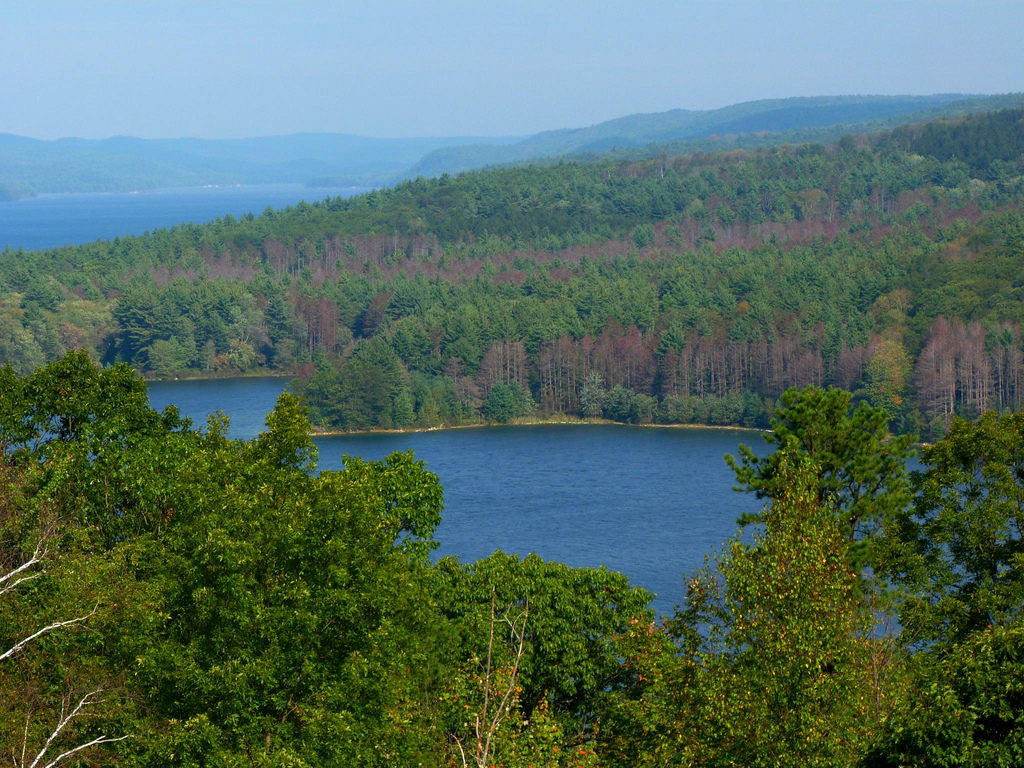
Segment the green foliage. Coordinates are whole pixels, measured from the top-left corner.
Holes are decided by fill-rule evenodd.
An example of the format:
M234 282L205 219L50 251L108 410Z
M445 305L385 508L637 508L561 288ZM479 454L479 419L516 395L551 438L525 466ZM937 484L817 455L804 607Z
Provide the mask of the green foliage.
M357 457L346 456L344 476L360 480L382 506L379 528L394 544L397 549L415 562L425 563L429 552L438 545L432 539L436 527L440 524L443 493L437 477L426 470L423 462L416 461L411 452L393 453L382 461L367 462Z
M406 390L408 375L395 351L380 337L359 341L351 355L336 369L324 360L320 361L314 375L308 382L300 383L297 388L307 401L313 403L315 417L342 429L392 428L396 402Z
M430 749L424 733L404 727L423 698L418 689L429 679L429 667L422 664L436 633L423 631L432 621L422 589L422 566L439 505L439 489L411 458L396 456L379 463L350 462L344 471L310 475L301 467L302 446L283 462L260 444L234 444L214 435L190 463L188 480L202 489L198 507L175 509L173 532L154 543L149 578L165 585L160 609L169 616L157 637L146 638L136 678L162 716L185 725L203 715L217 741L207 760L221 751L228 755L256 749L270 765L280 749L294 750L315 764L375 764L378 747L411 754ZM273 446L289 439L273 430L260 439ZM175 727L166 738L185 739L187 732Z
M941 124L827 146L500 170L419 180L353 198L35 254L0 252L0 569L29 558L40 538L48 538L46 572L0 600L0 654L5 644L60 617L89 614L88 621L42 639L0 667L0 737L7 754L28 717L29 741L44 741L63 696L102 687L110 703L63 733L85 740L104 731L136 736L82 756L126 765L437 765L457 761L455 743L469 745L484 694L512 692L494 756L507 765L853 765L1020 763L1021 417L986 413L973 424L953 416L1022 407L1020 266L1024 256L1018 113ZM647 595L616 574L499 554L468 566L430 559L443 500L438 480L408 453L376 462L347 458L343 470L318 472L308 419L348 430L488 420L505 422L537 412L648 422L765 425L773 453L729 459L743 488L771 501L749 530L688 583L686 602L666 630L651 625ZM148 406L144 381L121 360L154 375L302 369L294 388L268 417L267 432L249 443L225 438L226 419L214 418L203 431ZM904 465L911 439L887 433L927 423L947 436L925 451L913 498ZM880 599L894 585L902 599L903 650L870 635L890 606ZM523 656L515 666L514 634L489 643L494 594L500 617L524 617ZM857 396L809 382L841 383Z
M140 521L137 510L124 501L135 493L106 485L110 457L142 450L152 435L173 436L179 422L170 412L163 419L148 408L144 384L127 366L98 371L83 353L75 353L22 379L6 367L0 375L0 427L6 447L0 473L0 654L28 639L22 650L0 661L0 745L7 755L37 754L52 736L47 761L76 746L106 736L82 756L92 760L129 749L121 737L137 731L142 709L125 686L124 628L140 633L152 628L155 585L135 580L136 541L131 537ZM80 714L64 727L58 727L63 716L78 706ZM95 502L101 493L110 505L105 516Z
M1024 511L1024 413L999 415L989 412L974 423L955 418L946 437L923 450L924 471L916 476L916 504L902 519L899 534L909 549L902 575L916 596L904 608L902 619L910 638L936 642L954 642L994 625L1004 626L1020 621L1024 607Z
M515 383L508 384L503 382L497 382L492 387L480 412L486 419L500 423L506 423L510 420L530 415L535 408L535 404L529 392L522 385Z
M439 592L443 595L442 609L456 624L467 646L481 656L492 590L499 605L529 606L526 653L521 666L521 707L526 718L546 700L555 712L575 716L581 729L596 721L603 695L623 685L614 637L636 619L648 621L654 617L647 607L652 595L630 585L623 575L603 569L572 568L531 555L522 559L499 552L466 567L447 557L438 563Z
M402 390L395 395L393 406L393 417L392 419L394 426L401 429L411 427L415 420L414 400L412 394L407 390Z
M836 390L789 391L775 414L774 454L732 461L740 483L770 500L756 528L743 533L687 582L685 602L662 628L653 624L648 595L619 574L497 553L473 564L430 560L442 505L440 482L408 453L370 462L347 456L342 471L318 470L306 408L296 396L283 394L260 436L248 442L228 440L223 416L196 432L171 409L158 415L147 404L144 382L125 364L102 369L76 351L26 377L0 368L0 578L42 550L47 561L34 578L0 594L0 652L52 622L78 616L0 663L0 742L8 750L46 742L62 709L90 690L103 690L57 740L70 746L106 734L132 734L130 739L94 746L82 757L127 765L298 765L460 764L476 755L477 721L493 727L487 761L512 766L549 765L1014 765L1021 756L1020 520L1022 419L1017 415L953 421L947 438L926 449L912 507L903 465L909 446L885 433L886 413ZM876 628L888 607L878 599L888 578L902 589L903 648ZM382 344L358 353L364 363L388 352Z
M788 388L825 383L849 389L886 411L895 430L908 431L920 423L943 429L951 412L974 416L992 405L1002 410L1024 405L1019 284L1024 186L1014 164L1019 111L841 142L697 156L659 156L630 163L605 157L586 162L500 169L439 179L417 179L351 199L333 199L280 211L38 253L0 251L0 282L13 290L0 304L0 354L22 374L77 347L106 362L125 361L152 376L171 377L185 372L218 375L266 369L302 373L302 391L316 423L342 429L409 427L408 391L418 426L478 421L495 380L525 385L541 412L642 421L763 424L777 397ZM521 350L514 375L496 376L487 355L497 341ZM976 156L965 166L960 149L976 143ZM332 373L304 368L322 357ZM969 334L936 332L942 321ZM615 394L607 413L601 391Z
M686 600L668 627L679 643L677 656L668 656L658 630L638 625L627 643L627 666L638 677L640 696L622 698L616 713L618 728L632 733L644 747L630 757L627 744L617 744L619 764L683 764L764 766L851 765L876 727L877 702L885 696L871 677L873 642L869 637L874 618L859 599L858 574L850 569L849 540L833 512L819 498L820 469L808 455L783 449L776 460L779 487L764 515L764 527L748 542L734 538L714 561L688 580Z
M706 573L689 582L684 613L687 628L708 625L707 640L688 640L707 667L701 712L711 716L699 744L710 744L720 763L735 762L746 765L842 765L857 753L872 725L868 705L871 699L867 634L873 619L860 607L855 573L849 569L849 542L831 510L820 504L818 493L819 468L810 463L787 466L788 457L784 451L777 468L786 490L774 498L764 520L765 529L749 547L734 541L718 563L721 581Z
M23 554L49 518L63 521L47 548L53 573L33 583L14 606L1 605L0 640L18 636L56 616L91 614L81 630L54 634L54 642L38 642L13 670L0 667L15 702L8 717L23 718L26 706L36 710L31 733L46 727L62 696L86 686L112 688L98 710L65 735L79 739L113 725L137 737L116 747L129 763L182 765L295 764L376 765L382 748L411 761L437 762L442 744L432 733L428 688L437 689L435 646L446 632L425 588L427 563L441 509L441 486L410 455L398 454L378 463L350 460L342 472L317 472L305 409L287 393L268 417L268 431L249 443L228 441L215 420L204 435L191 431L170 411L162 417L148 408L144 383L126 365L101 370L77 352L23 380L4 370L0 419L8 448L6 470L19 478L4 510L2 564L16 542Z
M603 402L603 408L604 416L611 420L626 423L650 423L654 417L654 413L657 403L652 397L633 391L621 386L616 386L606 393Z
M943 120L917 125L908 125L894 130L882 143L885 148L893 147L946 161L955 159L966 164L975 178L994 179L1020 174L1024 169L1021 159L1024 154L1024 143L1023 139L1024 109L1008 109L971 116L956 122Z
M582 417L599 417L603 415L607 392L604 388L601 376L595 372L591 372L586 378L581 389L580 400L580 412Z
M318 471L306 411L296 396L282 394L263 434L248 443L226 439L224 419L212 419L203 433L194 431L170 410L161 417L146 405L144 383L126 365L100 369L78 352L23 379L7 368L0 372L0 425L8 446L0 536L4 564L25 558L46 519L62 519L49 574L12 603L0 602L0 640L19 637L54 616L90 614L82 628L37 645L13 667L2 667L5 738L31 709L29 739L41 740L68 687L97 684L109 692L102 708L64 735L83 740L103 729L135 736L102 750L128 765L378 765L383 754L402 764L441 764L466 712L451 694L475 695L474 671L486 636L486 608L480 601L490 585L511 605L532 605L521 688L500 741L504 761L521 766L542 758L556 765L594 764L596 729L607 696L624 685L615 638L636 617L649 622L648 595L618 574L498 555L465 568L450 561L429 564L443 499L438 480L408 453L373 462L348 457L342 471Z
M928 766L932 768L951 766L1015 766L1024 762L1024 628L1019 622L1012 625L989 628L974 632L937 655L923 657L915 671L909 693L887 720L882 734L863 760L862 765L880 768L903 766Z
M793 389L785 392L771 421L772 431L764 434L765 443L779 447L775 452L759 457L747 446L740 445L740 458L725 457L736 473L740 489L754 492L760 498L774 499L789 491L786 478L780 471L780 463L790 456L805 456L813 463L818 474L816 484L817 503L831 512L851 543L851 554L859 565L880 565L879 553L874 549L882 528L910 503L910 491L905 462L910 453L910 436L890 437L887 432L888 416L884 410L862 403L853 409L851 393L835 389L824 390L811 387L800 391Z
M310 472L315 469L317 458L317 449L310 436L310 426L307 409L297 397L286 392L278 397L273 411L268 414L266 420L267 429L256 438L253 448L263 461L273 465Z
M864 368L862 393L869 404L885 412L889 423L899 425L900 418L905 411L904 404L908 395L907 382L909 378L910 365L905 350L901 344L885 338L877 343L873 354L867 362Z

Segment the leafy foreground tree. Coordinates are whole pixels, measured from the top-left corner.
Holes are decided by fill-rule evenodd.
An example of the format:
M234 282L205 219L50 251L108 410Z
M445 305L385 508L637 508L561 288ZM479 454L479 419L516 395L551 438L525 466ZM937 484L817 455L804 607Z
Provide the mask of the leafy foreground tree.
M130 546L124 534L137 520L127 497L100 485L109 457L160 434L168 435L179 424L172 413L165 419L147 408L144 383L128 368L99 370L84 353L71 355L22 379L7 368L0 370L0 439L4 447L0 470L0 643L0 750L18 766L45 766L98 758L137 739L138 710L128 693L124 670L110 664L107 649L120 646L122 628L142 624L153 593L133 576ZM88 499L98 492L107 494L115 514L104 521L95 517ZM90 478L79 484L86 470Z
M924 471L915 478L918 491L914 505L901 520L900 534L909 547L902 575L915 597L906 604L901 617L910 639L930 643L956 642L977 631L1019 623L1024 617L1024 412L998 416L990 411L974 422L955 418L945 439L923 450Z
M921 648L913 660L910 686L864 763L870 766L1014 766L1024 764L1024 504L1024 414L984 414L975 422L955 419L946 438L923 450L924 471L916 476L917 493L914 506L901 518L898 534L906 547L898 575L909 594L901 612L905 643Z
M736 473L740 489L754 492L758 498L773 499L787 491L788 477L780 471L780 462L790 460L796 454L808 456L817 468L814 489L817 504L831 512L850 542L850 552L857 566L878 565L880 558L876 547L886 525L910 503L910 487L906 467L912 437L888 435L888 418L884 410L862 402L854 409L851 394L840 389L808 387L802 390L791 389L784 392L771 422L772 431L764 433L765 442L778 450L765 456L757 456L748 446L740 445L740 459L727 455L726 460Z
M1002 768L1024 764L1024 627L1019 622L1010 626L994 627L974 632L940 652L918 654L910 687L886 723L883 733L864 759L863 765L875 768L968 766Z
M2 467L3 479L0 492L0 650L0 744L15 768L62 765L95 754L101 747L131 738L110 715L112 709L108 697L118 698L117 686L96 673L91 654L47 664L42 675L33 674L50 649L67 644L60 636L99 620L97 604L89 610L87 599L96 597L95 584L80 579L75 584L47 572L52 570L83 569L84 561L73 553L54 554L53 550L60 550L52 521L43 526L26 524L35 523L16 514L27 502L21 494L24 479L18 468Z
M0 370L0 434L5 444L1 552L12 569L29 560L47 520L60 521L48 543L48 573L0 602L0 637L13 645L56 617L90 617L40 639L0 663L0 735L6 752L21 755L22 742L44 744L62 710L88 694L89 717L76 715L60 735L71 745L94 743L86 759L131 766L328 766L457 764L453 744L470 744L467 712L487 713L479 698L494 693L507 701L489 753L508 765L592 763L601 702L619 667L613 639L639 615L649 621L648 596L617 574L498 556L475 566L429 563L443 498L437 479L406 453L371 462L347 458L341 471L319 471L304 407L292 396L282 395L261 436L248 442L230 440L224 417L212 417L205 431L196 431L172 409L158 415L148 406L144 382L125 366L100 369L77 352L24 378ZM522 675L508 673L507 639L494 635L495 623L520 604L533 606L528 623L518 622ZM479 674L485 648L494 665ZM494 614L490 593L503 601ZM95 738L132 737L100 744Z
M53 703L61 679L106 678L125 701L108 696L108 717L120 717L133 738L110 747L124 765L371 765L388 753L401 762L437 762L443 739L431 730L438 653L432 649L445 635L424 584L432 533L440 518L441 490L436 478L408 455L397 454L381 462L350 461L343 471L317 473L307 418L296 399L283 395L262 437L247 443L226 438L226 422L214 419L204 434L193 430L170 410L162 416L148 408L144 383L125 366L98 370L84 354L74 354L22 380L5 371L0 430L8 446L6 461L26 473L24 496L33 502L13 510L22 525L36 504L63 521L68 535L54 546L66 559L81 552L74 565L55 574L70 594L76 589L96 594L97 627L20 659L23 689ZM5 721L5 735L21 732ZM31 601L18 607L42 611Z
M877 576L892 549L886 532L911 499L905 467L909 438L890 438L884 411L864 404L854 408L848 392L810 388L785 392L773 419L774 431L764 438L778 450L760 457L743 445L739 460L727 456L742 488L770 501L762 513L740 521L744 525L758 523L733 540L715 561L688 581L685 604L663 630L637 623L622 641L634 684L625 687L609 723L617 738L608 755L614 764L801 765L851 765L861 756L900 691L901 654L892 635L879 631L878 622L886 617L885 581Z
M877 727L881 702L872 674L872 617L858 597L858 574L849 567L849 538L830 509L820 503L817 486L820 469L806 457L783 452L776 460L780 488L763 515L764 526L749 543L734 538L719 557L688 581L686 601L668 627L679 648L675 657L666 656L659 631L635 625L628 662L645 691L640 698L624 697L620 711L626 729L648 746L630 755L626 743L618 756L622 764L666 765L823 766L851 765Z
M156 757L168 764L221 765L250 760L269 765L377 765L382 754L417 761L430 760L438 737L416 724L429 724L437 643L444 635L424 588L429 536L439 519L441 494L438 482L407 455L397 454L382 462L350 461L342 472L312 473L297 451L309 451L308 426L295 403L284 396L273 417L271 430L249 445L229 442L214 429L203 439L204 449L181 471L201 493L201 509L175 509L175 534L156 542L142 555L146 578L163 585L161 612L166 615L158 634L139 639L142 662L136 666L136 681L169 726L151 745ZM289 433L302 442L287 445Z
M771 501L761 516L688 582L685 602L664 628L653 625L647 595L618 574L496 553L474 564L429 560L442 503L439 481L406 453L372 463L348 458L340 471L319 471L304 407L285 394L255 441L230 440L223 416L197 431L171 408L159 415L148 406L144 383L126 366L101 369L76 352L25 377L0 373L0 742L18 766L90 762L131 766L450 766L819 765L1017 765L1021 760L1020 520L1022 434L1020 418L985 416L975 424L956 422L948 438L927 451L913 508L900 462L907 445L889 438L871 407L852 408L848 394L815 390L790 393L777 413L776 453L761 459L745 453L739 478ZM909 640L906 664L891 636L877 636L882 579L899 579Z
M884 409L861 401L855 408L852 395L844 390L809 387L802 390L791 389L783 393L771 422L772 431L764 434L765 442L778 450L759 457L748 447L741 444L739 461L730 455L725 458L736 473L740 489L774 501L792 491L790 478L781 465L789 461L813 467L813 503L832 516L847 541L846 549L852 571L858 575L854 583L865 612L874 617L872 652L872 667L879 698L898 672L898 663L902 655L895 642L898 629L895 619L902 592L894 587L894 576L906 567L906 545L896 533L913 497L906 463L912 452L910 435L889 435L889 417ZM763 518L753 516L740 523L763 522Z
M624 575L602 569L573 568L532 555L522 559L499 552L466 567L447 557L437 564L441 609L457 636L461 657L454 661L458 670L446 695L459 696L462 701L477 701L488 685L481 659L492 659L491 669L516 670L515 705L503 733L506 741L497 745L496 760L508 761L518 754L526 765L544 758L560 766L562 759L593 758L592 746L601 739L600 724L608 709L610 699L631 682L623 666L617 638L636 622L650 623L654 614L647 607L652 595L641 589L632 587ZM494 621L491 604L498 606L503 618L523 622L523 653L516 655L517 642L490 643L489 638ZM461 717L449 727L456 741L466 741Z
M878 410L862 405L850 414L847 393L807 390L784 397L772 441L784 447L773 456L758 460L746 451L740 479L775 501L792 484L778 469L787 459L785 446L794 446L810 457L822 458L831 469L818 474L819 499L830 503L855 548L852 563L870 578L861 589L861 600L886 589L894 601L866 602L873 616L899 606L901 651L886 649L892 635L872 641L870 658L876 702L877 736L863 758L863 765L905 766L1008 766L1022 763L1024 735L1020 678L1024 655L1020 624L1024 613L1024 517L1024 416L986 413L974 423L955 418L946 437L921 452L925 471L916 473L909 488L903 468L907 448L905 440L887 437Z

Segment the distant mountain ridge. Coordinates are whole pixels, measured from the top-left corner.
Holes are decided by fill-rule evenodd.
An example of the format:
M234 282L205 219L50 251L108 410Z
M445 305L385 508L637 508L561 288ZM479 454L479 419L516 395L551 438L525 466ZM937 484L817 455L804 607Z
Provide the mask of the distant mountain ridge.
M290 135L224 140L186 138L157 140L122 137L94 140L71 138L46 141L0 133L0 201L40 192L127 191L163 187L214 184L301 183L328 186L387 186L403 179L460 172L490 166L549 161L568 157L584 160L589 155L613 152L625 157L644 157L663 152L673 154L794 142L834 140L847 133L866 133L902 124L1024 105L1024 93L991 96L944 94L925 96L820 96L752 101L706 111L676 109L659 113L629 115L586 127L545 131L526 137L446 137L384 139L345 134L303 133Z
M542 132L513 144L477 144L473 146L440 148L427 155L408 174L428 176L526 161L635 148L658 144L677 144L673 149L678 152L682 142L726 142L725 137L752 136L762 133L772 134L767 140L755 143L775 143L801 131L796 141L814 140L819 132L831 134L837 128L853 133L886 128L905 122L913 122L1017 106L1024 103L1024 94L993 96L939 94L930 96L863 96L805 97L752 101L706 111L673 110L660 113L630 115L583 128Z

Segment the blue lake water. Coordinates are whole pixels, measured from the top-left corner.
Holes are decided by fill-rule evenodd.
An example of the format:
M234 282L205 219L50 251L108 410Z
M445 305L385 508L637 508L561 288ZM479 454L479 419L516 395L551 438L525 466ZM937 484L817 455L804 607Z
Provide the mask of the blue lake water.
M497 427L396 434L368 434L316 438L321 469L338 469L344 453L377 460L395 451L413 450L439 478L446 494L443 521L436 534L439 555L454 555L468 562L488 555L497 549L521 555L533 553L574 566L605 567L625 573L633 583L658 594L654 607L665 614L684 596L684 578L735 533L738 515L760 508L757 499L732 491L733 475L722 459L744 441L756 449L764 445L760 435L746 430L671 429L609 425L544 425L527 427ZM230 437L251 438L262 430L264 417L287 382L281 378L153 383L150 390L151 403L159 409L172 402L201 427L208 413L221 409L231 417Z
M16 201L0 202L0 249L6 246L31 250L83 243L127 235L140 235L147 231L189 222L199 224L229 214L238 217L247 213L260 214L268 207L281 208L303 201L314 202L328 197L349 196L363 192L366 188L348 187L312 188L299 184L274 184L231 187L195 187L163 189L133 193L46 194Z

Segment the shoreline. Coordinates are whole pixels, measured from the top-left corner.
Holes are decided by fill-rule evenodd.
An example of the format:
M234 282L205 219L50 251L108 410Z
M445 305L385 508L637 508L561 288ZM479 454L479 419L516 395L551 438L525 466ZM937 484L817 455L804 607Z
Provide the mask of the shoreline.
M664 429L690 429L735 430L756 433L766 433L772 431L764 428L724 425L711 425L694 423L666 424L647 423L643 424L632 424L604 419L540 419L524 420L520 419L505 424L495 423L481 423L385 429L381 428L354 430L327 429L314 426L310 433L311 437L335 437L369 435L410 434L484 428L554 426L605 426Z
M261 371L246 373L233 372L220 374L206 372L195 375L183 375L171 377L148 377L143 374L139 373L148 385L157 383L164 384L182 382L221 381L229 379L255 379L259 378L276 379L295 379L298 373L269 373Z
M652 429L687 429L730 430L765 434L773 432L770 428L752 427L737 425L717 425L698 423L653 423L633 424L597 418L582 419L563 417L516 419L503 424L482 422L465 424L440 425L428 427L388 428L376 428L356 430L332 429L311 425L310 437L337 437L367 435L410 434L485 428L553 426L610 426ZM286 380L295 378L296 373L268 373L262 371L247 373L234 373L222 375L200 375L183 377L150 379L143 377L147 384L161 383L212 381L221 381L233 379L256 379L261 378ZM916 441L911 445L917 449L928 447L932 443Z
M421 426L402 428L376 428L352 430L326 428L313 425L309 435L313 437L332 437L383 434L408 434L483 428L526 427L551 425L586 426L611 426L662 429L695 429L736 430L760 433L770 432L770 429L735 425L715 425L695 423L675 423L667 424L653 423L633 424L600 418L583 419L561 416L548 418L519 418L506 423L494 423L482 422L463 424L441 425L426 427ZM227 373L220 375L205 373L167 378L144 378L147 384L172 384L178 382L222 381L233 379L256 379L260 378L289 380L295 378L298 373L270 373L259 371L247 373Z

